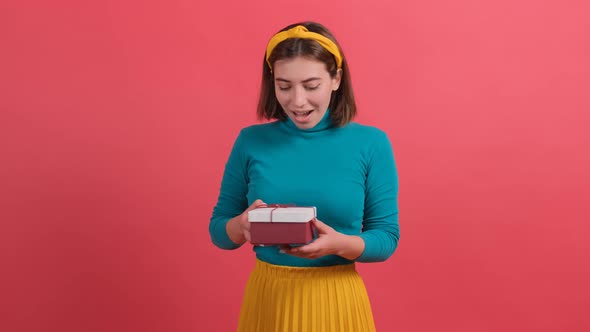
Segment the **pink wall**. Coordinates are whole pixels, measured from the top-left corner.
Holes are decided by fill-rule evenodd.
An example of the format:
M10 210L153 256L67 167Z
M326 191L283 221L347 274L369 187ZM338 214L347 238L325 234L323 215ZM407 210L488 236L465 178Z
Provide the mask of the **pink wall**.
M0 331L231 331L236 324L243 286L254 261L250 250L220 251L210 244L207 228L226 157L239 128L253 123L261 60L266 41L275 30L300 19L319 20L334 31L349 58L360 108L359 122L376 125L389 132L396 154L400 174L401 240L397 253L386 263L360 265L373 302L378 331L589 331L590 232L589 177L590 6L583 0L514 1L426 0L400 2L380 1L217 1L85 2L66 0L46 2L22 1L1 5L0 12L0 297Z

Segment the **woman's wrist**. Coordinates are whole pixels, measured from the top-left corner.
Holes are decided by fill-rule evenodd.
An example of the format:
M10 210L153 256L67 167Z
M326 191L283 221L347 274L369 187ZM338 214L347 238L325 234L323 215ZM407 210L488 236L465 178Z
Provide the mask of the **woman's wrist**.
M342 241L339 252L336 254L342 257L350 260L354 260L361 256L364 251L365 245L364 240L360 236L348 235L343 234Z
M239 219L243 215L239 215L229 220L226 225L226 231L231 241L238 245L240 245L244 244L246 240L244 236L239 223Z

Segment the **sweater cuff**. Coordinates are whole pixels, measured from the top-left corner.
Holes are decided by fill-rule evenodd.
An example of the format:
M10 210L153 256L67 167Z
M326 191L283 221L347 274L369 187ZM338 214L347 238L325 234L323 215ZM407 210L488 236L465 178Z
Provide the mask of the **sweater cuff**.
M212 242L217 246L222 249L231 250L241 247L241 244L237 244L232 241L229 237L226 230L227 224L230 219L225 220L227 221L217 223L212 235Z
M376 234L372 234L369 232L364 232L359 235L365 242L365 248L363 252L355 261L362 262L380 262L384 261L390 257L395 249L396 245L394 246L393 250L385 250L384 246L375 245L380 243L380 238Z

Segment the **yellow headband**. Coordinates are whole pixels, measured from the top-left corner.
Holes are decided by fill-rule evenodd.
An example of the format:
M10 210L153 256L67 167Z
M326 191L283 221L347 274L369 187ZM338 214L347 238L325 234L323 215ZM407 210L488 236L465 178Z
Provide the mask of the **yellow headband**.
M331 53L335 57L338 69L342 67L342 57L338 48L334 42L328 38L318 33L310 32L305 26L299 25L288 30L279 32L271 38L267 46L266 53L266 60L272 71L272 66L269 60L271 53L278 44L287 39L294 38L298 38L311 39L316 41L324 48Z

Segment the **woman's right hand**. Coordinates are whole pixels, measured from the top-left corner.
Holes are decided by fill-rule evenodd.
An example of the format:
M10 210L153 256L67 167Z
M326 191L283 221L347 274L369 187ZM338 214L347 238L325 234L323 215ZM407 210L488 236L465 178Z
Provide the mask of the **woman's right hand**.
M261 207L267 205L261 199L257 199L241 214L229 220L226 226L226 230L229 237L233 242L239 245L251 241L250 234L250 225L248 221L248 211L252 210L256 208Z

